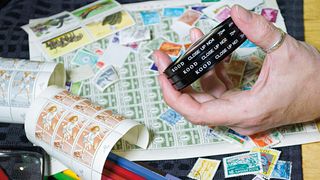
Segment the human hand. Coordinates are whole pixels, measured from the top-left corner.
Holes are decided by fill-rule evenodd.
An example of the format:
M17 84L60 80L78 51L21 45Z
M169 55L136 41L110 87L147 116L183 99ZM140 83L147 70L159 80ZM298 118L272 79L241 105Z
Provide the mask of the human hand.
M167 55L159 51L154 51L154 56L160 74L158 78L166 103L182 115L188 120L195 124L214 126L226 126L244 135L249 135L283 125L313 120L320 116L320 54L315 48L303 42L298 41L289 35L286 35L283 43L279 48L272 52L267 54L259 76L255 84L250 91L242 91L228 90L232 86L230 81L227 77L222 63L218 64L215 69L205 74L200 81L202 86L203 92L196 92L190 87L180 91L175 90L163 72L171 62ZM275 26L267 21L264 17L250 12L239 6L233 6L231 12L231 16L234 22L238 27L247 37L252 42L264 49L270 48L274 43L280 39L280 33ZM194 42L203 35L199 29L193 29L191 32L191 41Z

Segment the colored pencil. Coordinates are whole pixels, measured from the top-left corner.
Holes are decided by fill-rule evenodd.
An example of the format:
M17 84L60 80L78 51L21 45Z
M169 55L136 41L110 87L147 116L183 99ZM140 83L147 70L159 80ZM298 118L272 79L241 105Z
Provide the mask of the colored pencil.
M140 180L146 180L145 178L130 171L118 165L112 161L107 159L106 163L105 164L104 168L121 176L129 179Z

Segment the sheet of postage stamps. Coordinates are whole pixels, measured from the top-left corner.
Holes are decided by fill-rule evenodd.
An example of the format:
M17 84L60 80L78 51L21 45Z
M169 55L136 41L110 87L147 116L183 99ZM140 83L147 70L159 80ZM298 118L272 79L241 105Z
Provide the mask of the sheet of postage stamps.
M124 117L113 113L109 110L104 109L100 106L93 104L90 100L79 97L56 87L50 87L43 92L49 96L42 95L35 101L39 102L34 106L34 110L28 114L27 123L27 133L29 138L38 145L42 144L45 149L53 156L78 173L82 177L86 179L97 179L92 177L92 172L96 172L101 177L101 172L107 156L109 152L119 139L122 137L132 143L136 143L146 148L148 142L142 142L148 139L149 135L147 130L142 128L139 123L132 121L123 121ZM135 140L125 137L127 132L130 132L129 136ZM137 127L136 131L129 131L133 127ZM117 125L124 123L121 127ZM143 138L140 143L139 138Z
M279 160L275 166L275 167L272 173L271 178L282 179L290 180L291 179L292 163L293 162L287 161L283 161Z
M260 152L261 156L261 160L263 169L262 175L267 178L269 179L273 171L281 153L280 151L273 149L268 149L260 148L256 147L251 150L251 152Z
M260 153L256 152L252 152L254 153L247 153L229 157L223 158L224 169L225 175L226 178L244 175L261 173L262 171L261 157Z
M196 162L191 170L188 175L189 178L200 180L212 180L219 166L221 161L219 160L210 159L202 158L198 158Z

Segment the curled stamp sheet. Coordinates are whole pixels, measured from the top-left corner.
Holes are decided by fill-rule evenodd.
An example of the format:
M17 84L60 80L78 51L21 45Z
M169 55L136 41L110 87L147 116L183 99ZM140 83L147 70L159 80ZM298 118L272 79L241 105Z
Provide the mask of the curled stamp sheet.
M141 124L114 113L110 110L105 109L100 106L94 104L89 100L70 93L63 89L58 88L55 86L51 86L43 91L33 103L31 107L34 111L29 111L26 118L25 126L27 137L33 143L44 148L48 154L57 159L71 169L83 179L100 179L107 156L113 147L121 138L127 142L134 144L142 148L147 148L149 141L149 134L147 129Z
M50 62L34 62L27 60L22 60L8 59L0 58L0 117L0 122L15 123L19 123L23 124L25 121L25 116L31 104L40 93L50 85L56 85L62 87L64 86L66 79L64 68L62 64Z

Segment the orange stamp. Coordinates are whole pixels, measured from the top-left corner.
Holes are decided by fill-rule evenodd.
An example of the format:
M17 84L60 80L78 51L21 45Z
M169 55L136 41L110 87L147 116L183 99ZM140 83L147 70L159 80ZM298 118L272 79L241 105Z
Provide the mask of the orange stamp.
M58 122L62 116L65 111L66 110L61 109L57 104L52 103L48 103L43 109L39 116L36 127L35 134L36 138L40 139L47 143L48 144L50 144L52 136Z
M159 50L171 56L177 56L179 55L181 50L183 46L182 45L169 42L163 42L160 46Z

